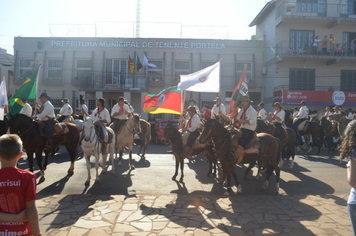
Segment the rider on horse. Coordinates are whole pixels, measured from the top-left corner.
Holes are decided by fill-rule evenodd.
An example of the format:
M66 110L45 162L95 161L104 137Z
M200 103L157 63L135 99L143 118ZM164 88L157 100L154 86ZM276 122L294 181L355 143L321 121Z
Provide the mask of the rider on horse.
M224 105L224 104L221 103L221 99L220 97L216 97L216 99L214 100L216 103L213 107L211 111L211 119L215 119L218 117L216 116L222 115L220 114L226 115L226 109Z
M42 93L39 98L42 104L41 108L36 101L36 105L39 109L39 114L36 115L35 118L41 121L46 121L46 145L45 149L50 149L52 148L53 136L53 129L55 124L54 120L55 116L54 111L54 107L49 100L50 99L47 95L47 93Z
M331 106L327 106L325 109L326 111L324 115L322 116L328 118L329 116L333 114Z
M119 97L117 102L112 109L111 115L114 119L113 127L112 127L116 134L117 135L120 131L121 129L128 119L128 117L131 113L130 107L126 104L125 103L125 98L123 97Z
M264 102L263 104L262 102L258 104L258 108L259 110L257 114L257 118L260 120L264 121L265 123L267 120L267 113L265 109L264 108Z
M192 146L193 146L196 139L200 134L200 133L198 129L200 125L200 121L199 117L196 113L196 111L195 107L190 107L186 109L188 113L190 118L189 119L186 123L186 125L182 132L187 131L189 134L186 147L183 147L183 152L181 158L185 158L186 156L190 156L193 151ZM184 119L184 117L181 118Z
M309 110L306 106L306 105L305 101L301 101L300 106L301 104L301 106L298 113L297 118L294 123L293 122L292 129L297 133L298 133L297 131L299 124L300 124L304 121L308 119L309 111Z
M76 113L79 115L79 119L84 120L84 122L89 115L88 111L88 107L86 106L85 101L81 96L80 99L80 108L78 112Z
M199 108L196 104L196 102L192 97L189 101L189 105L187 109L191 108L189 107L194 107L196 110L197 115L199 116L201 115L200 112ZM187 115L187 119L191 118L189 116L189 112Z
M102 144L102 154L105 155L107 154L107 149L108 139L109 139L107 130L105 125L110 123L111 119L109 111L104 107L105 103L105 99L104 98L101 98L97 99L97 107L92 113L90 117L90 118L95 125L96 127L96 131L101 140ZM99 134L101 134L100 130L102 131L102 135Z
M69 99L68 98L64 98L61 102L63 103L63 107L60 109L59 113L61 116L57 119L59 122L63 122L65 119L68 122L72 121L71 120L71 116L73 112L73 110L69 103Z
M277 102L273 104L272 103L272 107L276 110L275 111L274 113L270 112L269 114L271 118L272 123L274 124L276 128L275 137L280 138L282 130L282 125L284 121L285 117L285 112L282 108L279 102Z

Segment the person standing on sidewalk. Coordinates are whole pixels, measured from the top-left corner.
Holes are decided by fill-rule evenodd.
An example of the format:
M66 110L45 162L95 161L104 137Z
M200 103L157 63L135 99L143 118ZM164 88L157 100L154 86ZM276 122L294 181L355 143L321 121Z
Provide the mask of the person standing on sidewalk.
M348 200L348 209L352 227L354 236L356 233L356 120L352 120L347 126L345 132L345 137L342 142L340 146L340 157L351 157L347 165L347 180L351 187L351 191Z

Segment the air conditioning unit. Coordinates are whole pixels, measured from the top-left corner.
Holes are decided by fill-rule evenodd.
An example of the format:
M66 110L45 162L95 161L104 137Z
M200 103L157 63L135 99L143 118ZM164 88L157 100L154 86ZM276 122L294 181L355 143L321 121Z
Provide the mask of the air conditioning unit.
M263 67L262 70L262 75L267 75L268 69L267 67Z

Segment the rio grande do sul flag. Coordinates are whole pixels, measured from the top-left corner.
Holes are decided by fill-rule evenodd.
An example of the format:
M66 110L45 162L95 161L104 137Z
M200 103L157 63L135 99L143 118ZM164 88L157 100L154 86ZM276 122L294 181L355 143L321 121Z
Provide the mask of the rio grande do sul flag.
M245 64L244 67L243 71L238 84L235 88L232 95L230 103L230 112L228 113L232 114L233 112L233 105L239 101L241 97L250 95L248 93L248 86L246 80L246 70L247 64ZM239 103L239 107L242 108L242 107Z
M188 75L181 75L180 78L180 82L178 85L178 89L183 90L197 92L220 92L220 61L219 61L213 65L196 72Z
M182 94L181 90L178 90L177 86L173 86L175 87L170 87L161 91L160 93L156 94L149 94L145 95L145 98L143 104L143 108L144 112L147 112L153 114L167 113L168 114L175 114L180 115L181 113L181 108Z

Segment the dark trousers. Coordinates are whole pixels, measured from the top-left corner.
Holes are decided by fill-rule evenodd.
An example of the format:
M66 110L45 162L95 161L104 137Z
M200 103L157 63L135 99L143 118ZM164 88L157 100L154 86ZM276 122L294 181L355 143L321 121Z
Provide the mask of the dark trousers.
M67 117L63 115L61 116L57 119L59 122L63 122L63 120Z
M54 124L55 124L54 120L49 120L47 121L46 122L46 138L49 140L53 139L53 132Z
M280 138L282 129L282 124L279 122L273 122L273 124L274 124L276 128L275 137Z
M241 128L242 134L239 140L239 143L238 144L242 146L245 150L247 146L250 143L253 138L255 134L255 132L254 131L242 128L242 130Z
M196 139L200 134L198 130L193 131L195 132L190 132L190 134L187 141L187 146L192 147Z
M118 134L120 131L123 125L126 123L127 119L123 120L118 119L114 119L114 122L112 127L115 133Z
M308 119L306 118L300 118L296 120L297 121L292 124L292 128L297 134L297 130L299 125L300 124L304 121Z
M327 53L327 48L322 48L323 54L326 55Z

